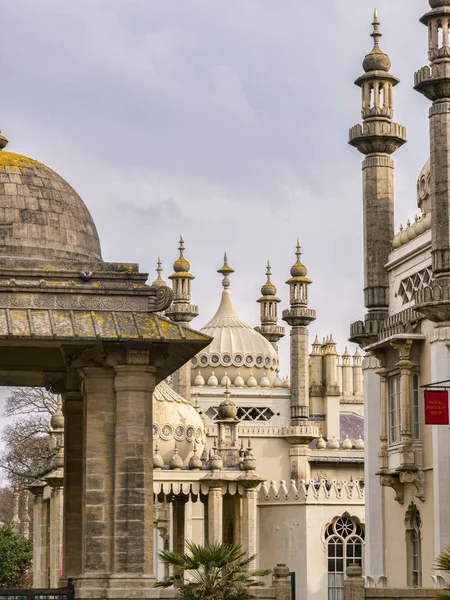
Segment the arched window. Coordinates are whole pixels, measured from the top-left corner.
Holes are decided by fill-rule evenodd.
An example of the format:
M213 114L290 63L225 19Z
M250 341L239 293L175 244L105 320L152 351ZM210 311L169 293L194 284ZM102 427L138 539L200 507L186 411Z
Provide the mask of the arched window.
M408 586L417 588L422 586L422 563L421 540L421 518L420 513L416 505L411 503L408 508L405 519L406 533L407 578Z
M327 527L325 533L325 539L327 544L328 566L328 600L344 600L344 585L345 571L350 564L359 564L362 568L363 558L364 530L362 525L355 519L345 515L335 519Z

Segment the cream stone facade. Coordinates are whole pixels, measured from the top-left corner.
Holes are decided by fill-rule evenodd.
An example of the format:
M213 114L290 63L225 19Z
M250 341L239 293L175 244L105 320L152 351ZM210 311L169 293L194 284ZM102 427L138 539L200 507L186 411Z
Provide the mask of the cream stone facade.
M290 377L281 378L277 343L286 332L278 322L278 299L269 264L259 300L261 324L254 329L239 316L232 297L232 269L226 256L219 272L222 276L222 293L216 313L200 331L213 340L175 374L155 387L153 395L153 491L155 504L152 563L156 578L167 575L156 553L164 549L184 550L185 541L240 543L251 554L257 554L255 567L272 568L274 562L288 565L295 576L296 599L342 597L345 567L354 562L362 565L365 530L364 521L363 360L358 351L352 357L347 351L340 357L333 337L308 343L308 325L317 317L309 306L309 288L312 283L301 260L299 243L288 282L291 307L282 314L292 329ZM50 498L61 481L52 473L42 475L42 484L33 485L35 521L44 524L40 529L36 526L35 563L45 567L35 570L35 587L51 584L57 556L63 556L61 537L51 523L63 520L54 514L63 506ZM191 303L192 268L185 256L185 244L182 237L172 279L173 302L164 315L186 327L201 311ZM153 288L165 288L160 258Z
M428 30L428 55L430 63L415 74L414 87L433 103L429 111L430 130L430 156L419 176L417 184L417 203L420 213L396 234L393 227L394 195L392 153L407 140L404 128L392 122L392 88L399 82L390 72L391 61L379 48L380 35L377 14L374 20L374 48L364 61L365 74L355 82L363 89L363 123L350 130L350 142L366 156L363 165L363 180L365 280L364 285L366 313L365 320L352 323L351 340L360 344L367 354L364 360L364 386L366 429L365 479L367 496L366 511L366 550L364 570L366 586L397 588L415 587L434 588L443 585L443 577L434 568L435 559L450 543L449 481L450 477L450 427L443 425L426 425L424 419L424 386L439 382L450 387L449 322L450 244L450 146L448 133L450 122L450 0L429 0L431 10L420 19Z

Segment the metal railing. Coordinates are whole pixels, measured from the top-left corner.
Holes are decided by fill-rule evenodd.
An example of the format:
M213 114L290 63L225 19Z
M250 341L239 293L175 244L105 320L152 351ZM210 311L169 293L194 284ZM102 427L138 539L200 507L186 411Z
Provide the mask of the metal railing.
M0 600L6 599L11 600L74 600L74 587L71 579L69 577L67 586L62 588L44 588L40 589L34 588L20 588L14 589L0 588Z

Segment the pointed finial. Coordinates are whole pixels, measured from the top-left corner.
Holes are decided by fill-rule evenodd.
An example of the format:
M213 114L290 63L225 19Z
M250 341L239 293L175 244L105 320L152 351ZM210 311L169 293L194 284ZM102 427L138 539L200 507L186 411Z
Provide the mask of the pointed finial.
M161 258L158 254L156 273L157 271L157 277L154 282L153 280L152 286L158 287L165 286L166 286L166 282L163 280L162 275L162 270L163 272Z
M179 247L180 254L180 258L183 258L184 256L184 241L183 234L180 234Z
M372 22L373 27L373 31L371 35L371 36L374 40L374 49L379 47L379 40L382 36L382 34L379 30L380 22L378 16L378 12L376 8L374 11L373 24Z
M222 268L217 271L219 273L223 275L223 279L222 284L224 288L224 289L228 289L230 286L230 281L228 275L234 273L234 269L233 269L228 265L228 261L227 254L225 251L224 256L224 263Z
M267 278L267 283L271 283L271 267L269 259L267 262L266 274Z
M162 263L160 255L158 255L156 272L157 272L158 277L156 278L161 279L162 269Z
M301 253L301 247L300 243L299 238L297 238L297 242L296 251L297 262L300 263Z

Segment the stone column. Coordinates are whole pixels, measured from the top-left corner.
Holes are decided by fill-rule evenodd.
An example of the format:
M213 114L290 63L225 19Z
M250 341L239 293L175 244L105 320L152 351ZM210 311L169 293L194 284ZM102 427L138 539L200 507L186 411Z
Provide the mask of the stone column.
M244 490L243 505L243 537L242 544L248 555L251 556L257 553L257 502L258 494L256 490L252 488L247 488ZM253 560L248 567L250 571L256 569L256 560Z
M450 545L450 504L448 500L450 475L450 455L449 432L448 427L442 426L432 426L433 458L433 491L434 513L434 555L437 556ZM431 354L431 382L450 380L450 354L449 350L450 334L450 327L442 326L436 326L435 330L430 334Z
M61 574L63 558L62 554L63 548L63 489L61 485L57 485L51 490L50 505L50 579L49 584L51 588L55 588L59 586L59 579Z
M82 369L84 398L83 473L83 489L82 558L81 564L82 574L78 581L77 598L104 598L106 593L112 568L112 545L114 526L113 514L114 466L114 422L115 418L114 373L113 369L92 366ZM70 419L66 419L70 430Z
M276 592L276 600L291 600L292 595L291 592L291 582L289 568L284 564L278 564L273 571L272 581Z
M185 552L185 530L186 520L185 516L186 498L182 497L174 497L172 504L172 515L173 521L172 525L173 545L173 550L176 552L181 553Z
M385 575L385 547L384 512L385 508L384 501L384 489L380 485L380 478L378 474L380 445L379 438L374 432L387 430L387 423L382 427L381 418L382 413L381 402L381 379L377 373L380 366L378 359L374 356L369 355L363 360L364 378L364 426L366 443L365 447L364 476L366 498L370 498L370 502L366 506L365 522L366 532L365 559L365 574L371 581L373 587L382 587Z
M44 485L36 484L30 487L33 495L33 585L34 588L44 588L47 584L46 574L44 567L46 560L46 549L44 544L42 524L45 518L43 500L43 493Z
M365 584L364 580L362 576L362 567L356 564L352 564L347 567L346 573L347 577L344 581L344 600L365 600Z
M291 339L291 354L290 358L291 366L291 419L294 424L308 419L309 415L309 340L308 328L305 326L293 326L290 333Z
M63 395L63 402L65 422L64 443L64 486L65 492L64 496L63 551L63 560L64 578L75 577L81 574L82 570L81 564L83 528L82 524L83 470L83 399L80 391L70 391Z
M109 598L128 598L132 596L148 597L148 588L153 586L153 474L152 460L153 452L152 427L152 395L155 385L155 369L148 366L148 352L141 351L128 354L128 364L117 366L114 383L116 394L116 417L114 443L115 453L114 476L114 500L113 523L114 531L113 574L111 580Z
M223 503L222 487L209 487L207 512L208 526L208 543L222 543L223 537Z

